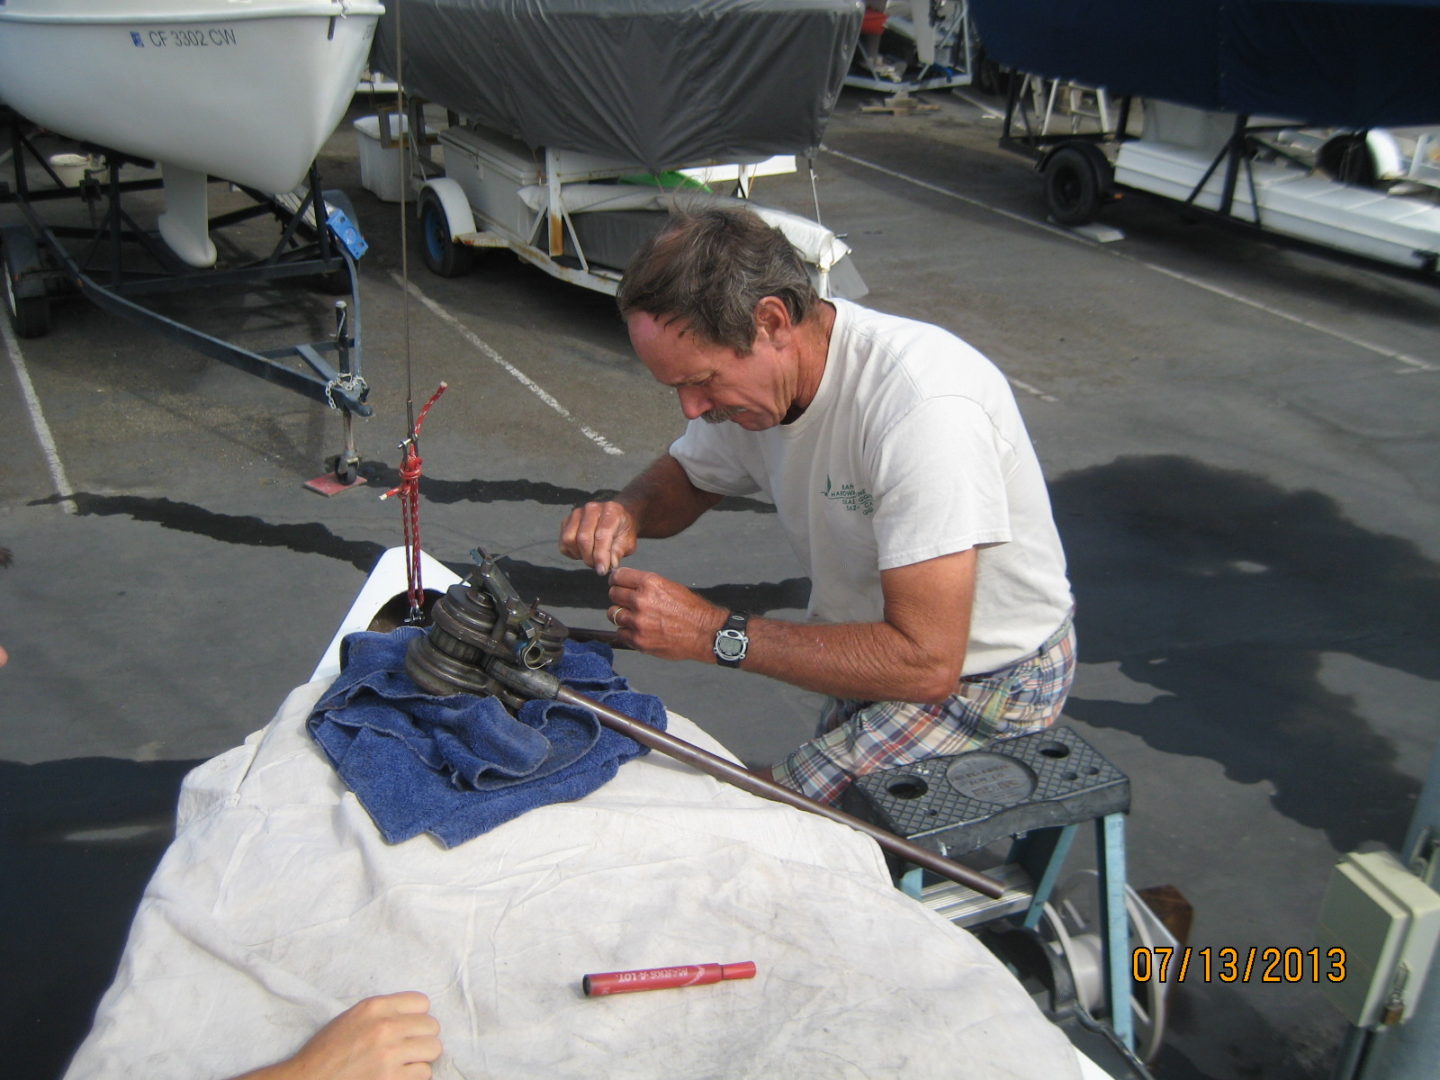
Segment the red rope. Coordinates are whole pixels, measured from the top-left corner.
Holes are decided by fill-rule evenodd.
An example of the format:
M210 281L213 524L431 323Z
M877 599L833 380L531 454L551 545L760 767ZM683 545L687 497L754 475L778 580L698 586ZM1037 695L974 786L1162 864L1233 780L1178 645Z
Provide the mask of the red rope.
M401 483L397 486L379 497L383 500L396 496L401 498L403 531L407 557L407 593L412 621L418 620L423 608L424 594L421 572L421 552L419 482L421 477L423 460L417 451L421 429L430 410L449 385L442 381L438 388L421 409L413 430L402 445L404 452L400 469Z

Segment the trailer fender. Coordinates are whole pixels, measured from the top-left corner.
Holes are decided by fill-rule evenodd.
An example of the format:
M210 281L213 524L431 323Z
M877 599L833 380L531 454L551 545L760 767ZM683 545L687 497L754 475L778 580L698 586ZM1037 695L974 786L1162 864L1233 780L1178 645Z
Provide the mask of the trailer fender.
M477 231L472 211L464 191L457 181L448 177L428 179L422 186L419 197L416 201L417 215L422 204L425 191L433 192L443 208L450 231L452 240L459 236Z

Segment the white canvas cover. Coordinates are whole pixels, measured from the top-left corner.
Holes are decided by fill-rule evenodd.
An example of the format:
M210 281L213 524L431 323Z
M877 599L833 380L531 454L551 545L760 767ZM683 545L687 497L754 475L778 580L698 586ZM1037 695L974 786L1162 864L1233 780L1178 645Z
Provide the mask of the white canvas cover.
M436 1077L722 1077L1025 1078L1060 1080L1079 1075L1076 1055L1007 971L975 940L892 887L877 845L859 833L788 807L765 802L654 753L622 767L616 779L578 802L543 807L449 851L427 836L388 846L303 727L328 678L295 689L270 725L186 778L177 836L145 892L117 975L67 1076L71 1080L188 1080L231 1076L290 1054L330 1018L365 995L417 988L430 996L446 1049ZM587 1000L578 989L585 973L749 959L758 966L754 980ZM671 732L720 753L722 749L681 716L670 715Z
M786 806L759 799L655 753L625 764L614 779L580 801L541 807L448 851L427 834L389 846L304 727L313 705L339 672L340 641L405 588L405 549L386 551L325 651L310 683L294 690L265 729L189 774L181 790L175 838L144 893L119 969L65 1080L218 1080L290 1055L333 1016L363 997L412 988L429 994L446 1049L434 1072L439 1080L492 1077L772 1080L776 1077L1055 1080L1102 1075L1041 1014L1016 980L972 937L892 887L879 846L856 831ZM582 974L747 959L758 966L754 980L589 999L579 992ZM728 752L686 718L670 712L669 731L713 753ZM459 578L422 552L425 583L441 590Z

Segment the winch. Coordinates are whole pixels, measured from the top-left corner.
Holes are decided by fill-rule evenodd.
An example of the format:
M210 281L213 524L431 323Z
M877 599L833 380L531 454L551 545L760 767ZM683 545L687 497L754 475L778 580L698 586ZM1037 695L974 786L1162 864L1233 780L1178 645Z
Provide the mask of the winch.
M426 692L442 696L460 692L495 696L512 712L528 699L490 674L496 663L515 665L530 671L548 668L560 658L568 632L564 624L535 604L525 603L488 552L478 547L470 552L475 568L464 582L456 584L434 602L429 613L432 624L427 633L414 640L406 653L406 673Z

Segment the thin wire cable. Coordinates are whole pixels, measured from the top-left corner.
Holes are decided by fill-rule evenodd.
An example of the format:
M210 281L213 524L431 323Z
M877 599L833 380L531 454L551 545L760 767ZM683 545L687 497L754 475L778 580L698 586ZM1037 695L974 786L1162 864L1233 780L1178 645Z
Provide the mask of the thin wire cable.
M381 496L381 500L398 495L402 501L402 524L406 551L409 623L421 621L424 591L421 573L421 554L419 484L423 460L419 453L420 429L428 412L447 387L443 381L421 411L417 421L414 408L408 256L407 192L413 175L412 141L413 135L405 97L404 76L403 0L392 0L395 20L396 111L399 128L401 177L399 203L402 289L402 326L406 391L406 437L402 444L401 483L394 489Z
M395 16L395 53L396 107L400 125L401 157L401 177L399 205L401 254L401 275L405 285L402 301L402 325L406 386L406 430L410 438L415 438L417 434L413 392L413 370L410 325L410 299L408 266L407 193L413 174L413 161L411 153L413 135L406 106L404 86L404 46L402 16L404 0L392 0Z

